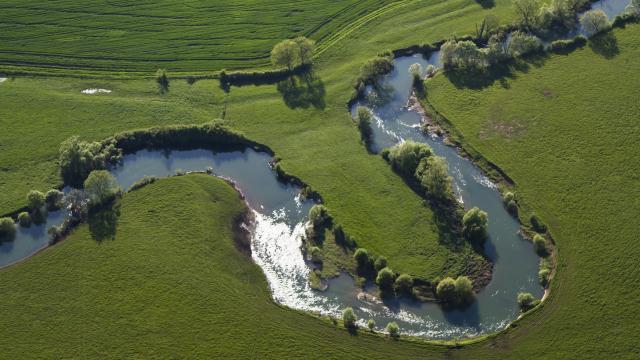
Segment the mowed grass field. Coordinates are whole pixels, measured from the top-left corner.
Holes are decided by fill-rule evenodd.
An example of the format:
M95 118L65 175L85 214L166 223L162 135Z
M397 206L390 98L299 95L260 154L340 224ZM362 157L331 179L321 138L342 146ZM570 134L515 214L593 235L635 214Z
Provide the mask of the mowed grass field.
M512 77L475 89L457 87L442 74L427 82L428 101L461 131L466 143L500 166L515 180L517 194L548 223L557 243L559 267L548 304L524 322L518 331L504 338L502 343L510 348L516 358L534 354L536 358L586 359L591 358L640 358L640 346L634 334L638 331L640 315L637 305L640 293L636 284L640 278L637 266L640 249L638 241L640 205L640 105L638 101L640 86L637 60L640 55L640 25L630 25L625 29L615 29L606 44L615 43L616 51L603 52L598 41L568 55L554 55L530 65L525 71L514 71Z
M82 225L69 238L18 266L0 270L0 291L4 299L0 304L0 343L3 348L0 359L47 358L108 359L137 358L256 358L286 359L313 358L390 358L403 354L414 357L440 351L364 334L352 336L343 328L279 306L271 301L267 283L260 268L236 249L231 230L233 220L245 210L237 192L221 180L205 175L190 175L165 179L126 195L117 206L119 212L114 238L99 242L93 239L89 225Z
M269 53L274 44L285 38L301 35L309 36L320 41L346 24L391 2L383 0L367 0L361 1L339 0L323 2L310 0L298 1L282 0L260 1L251 0L213 1L144 1L140 2L112 1L79 2L63 1L0 1L0 11L3 15L0 21L0 65L20 65L23 72L25 68L58 69L74 69L92 72L117 72L151 74L158 68L188 72L209 72L214 70L262 67L269 64Z

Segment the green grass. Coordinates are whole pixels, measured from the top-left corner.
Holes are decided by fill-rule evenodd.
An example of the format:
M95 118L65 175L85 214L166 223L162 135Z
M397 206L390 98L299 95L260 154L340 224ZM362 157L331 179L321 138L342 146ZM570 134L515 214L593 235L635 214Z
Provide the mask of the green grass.
M637 100L640 93L639 68L634 65L640 55L640 25L630 25L625 29L615 29L608 43L614 38L619 53L603 52L598 41L568 55L555 55L528 64L524 71L514 71L510 77L479 88L456 87L447 77L440 75L427 82L428 101L455 125L464 136L463 141L497 164L515 180L517 192L528 208L534 208L549 226L557 243L559 268L549 303L524 322L520 329L500 341L508 345L514 358L535 354L537 358L633 358L638 356L637 340L631 334L637 333L640 314L634 304L640 296L637 285L638 273L635 269L640 251L637 242L640 187L638 150L640 107Z

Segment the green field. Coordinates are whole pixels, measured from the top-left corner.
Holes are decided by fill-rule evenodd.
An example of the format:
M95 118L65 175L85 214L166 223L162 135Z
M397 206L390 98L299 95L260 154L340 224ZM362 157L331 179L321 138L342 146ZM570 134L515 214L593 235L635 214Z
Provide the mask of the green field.
M330 323L274 305L260 269L231 245L230 221L242 208L236 194L225 184L200 175L164 180L123 197L115 241L92 241L89 227L81 226L69 239L19 265L1 271L3 358L56 357L162 357L325 358L567 359L638 358L640 351L634 336L638 329L637 243L640 188L638 150L640 108L637 102L640 24L613 31L615 40L593 44L567 55L554 55L520 66L506 77L471 88L440 74L427 83L428 101L447 117L464 136L462 141L502 168L516 183L516 190L527 210L535 210L547 223L557 243L559 267L548 302L507 332L459 349L405 341L396 342L364 334L352 336ZM297 2L295 8L284 2L255 3L245 0L213 6L199 2L122 5L118 3L78 4L67 1L27 3L1 1L0 34L0 72L27 72L33 76L12 78L0 84L0 215L24 207L26 191L59 185L56 160L59 143L71 135L98 141L118 131L164 124L200 123L223 117L227 125L274 149L286 171L302 179L321 194L336 220L365 247L388 258L393 269L429 279L461 271L470 249L454 253L438 242L431 211L379 157L366 153L345 107L361 64L381 51L472 33L485 14L496 14L503 24L514 19L508 0L499 0L488 9L471 0ZM180 75L207 74L221 69L265 68L269 50L277 40L299 34L309 34L319 42L313 80L289 84L235 87L226 95L215 80L171 81L169 94L160 96L153 80L109 80L120 75L149 76L161 65ZM81 89L110 88L111 94L83 95ZM36 77L37 73L54 73L63 77ZM83 74L98 78L80 79L65 76Z

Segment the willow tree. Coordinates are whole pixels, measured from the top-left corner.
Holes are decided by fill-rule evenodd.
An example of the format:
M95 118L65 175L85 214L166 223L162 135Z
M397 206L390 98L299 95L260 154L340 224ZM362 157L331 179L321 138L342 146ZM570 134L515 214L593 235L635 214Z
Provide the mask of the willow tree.
M303 36L299 36L293 40L296 44L297 48L297 56L300 63L302 65L310 64L312 60L313 53L315 48L315 41L314 41Z

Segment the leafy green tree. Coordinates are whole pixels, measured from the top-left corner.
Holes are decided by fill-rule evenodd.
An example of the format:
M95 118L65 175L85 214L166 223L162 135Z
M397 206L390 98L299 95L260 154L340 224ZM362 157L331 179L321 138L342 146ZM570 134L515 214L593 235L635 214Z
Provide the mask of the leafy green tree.
M374 267L376 271L379 271L384 268L387 267L388 263L386 258L382 256L380 256L375 260L374 265Z
M361 273L367 272L370 268L371 264L370 258L367 250L363 248L359 248L355 251L354 255L354 259L356 260L358 271Z
M424 170L418 174L421 183L426 190L428 195L437 200L443 200L448 198L452 193L452 179L448 174L448 168L444 158L437 156L430 156L426 162L426 170Z
M539 234L535 234L533 238L533 242L535 251L540 255L543 256L547 254L547 242L545 238Z
M285 67L291 71L294 67L298 58L298 51L299 47L297 43L293 40L287 39L279 43L274 46L271 52L271 60L274 66L279 67Z
M62 205L64 196L64 193L60 191L55 189L50 189L45 195L45 201L47 208L51 210L55 210L59 209Z
M497 35L492 35L489 39L486 49L484 50L486 54L486 61L490 64L495 64L503 60L507 57L504 47L502 38Z
M309 64L311 63L313 54L315 47L315 43L314 41L303 36L299 36L293 40L297 46L297 57L301 65Z
M89 199L92 206L98 206L111 199L117 194L119 190L116 179L106 170L93 170L84 182L84 189Z
M626 11L637 16L640 15L640 0L631 0L629 5L627 6Z
M397 293L401 294L410 295L411 295L413 286L413 279L410 275L406 274L401 274L396 278L394 286Z
M507 50L510 55L514 57L519 57L532 52L538 51L542 48L542 44L541 40L537 37L520 31L514 31L511 35Z
M166 94L169 90L169 78L166 70L164 69L158 69L156 72L155 77L158 88L161 94Z
M15 224L12 218L8 217L2 217L4 218L0 218L0 239L10 237L14 235L16 230Z
M313 226L313 227L317 229L330 224L331 220L331 216L328 210L324 205L320 204L316 204L309 210L309 219Z
M534 298L534 296L530 293L524 292L520 292L517 296L517 301L521 311L525 312L529 310L538 305L540 301Z
M611 23L608 18L605 12L601 9L594 9L586 12L580 17L580 23L586 35L589 37L608 29L611 27Z
M546 269L541 269L538 274L540 284L543 286L547 286L548 285L551 273L551 271L552 270L544 268Z
M73 136L62 143L59 150L59 158L60 174L66 184L76 186L80 186L91 171L98 169L105 169L109 164L117 162L121 158L122 154L121 149L116 148L114 143L103 144L98 142L85 142L80 140L78 136Z
M342 315L343 322L345 327L348 328L355 328L356 326L357 318L352 308L348 307L343 310Z
M387 324L386 329L390 337L394 338L398 338L400 333L399 332L399 327L396 322L391 322Z
M459 276L455 281L455 287L458 300L461 303L468 303L473 299L474 295L472 283L468 277L464 276Z
M367 326L371 332L373 332L376 325L376 323L374 319L369 319L367 323Z
M360 80L367 84L372 84L376 85L378 81L381 76L390 72L393 68L393 62L391 57L387 56L378 56L369 60L364 64L362 66L360 70Z
M465 237L470 241L474 241L479 243L483 243L487 239L488 235L487 231L488 223L488 217L487 213L483 211L476 207L474 207L466 212L463 218L463 233Z
M448 302L455 302L457 296L456 287L456 283L454 279L450 277L446 277L439 282L436 288L436 293L437 297L443 301Z
M388 159L394 169L406 177L411 177L415 175L415 171L422 160L431 156L432 152L431 148L425 144L412 141L405 141L394 146L389 150Z
M45 204L45 196L42 192L35 190L31 190L27 195L27 202L28 206L31 211L36 212L40 211Z
M539 0L514 0L512 4L517 17L524 28L531 30L537 26L537 22L540 6Z
M357 122L357 126L360 132L362 141L368 146L371 142L373 133L371 122L372 117L371 113L367 108L360 106L357 110L357 116L356 120Z
M385 267L378 272L376 279L376 283L380 289L383 293L387 293L392 292L395 279L395 275L392 270L387 267Z
M23 227L28 227L31 225L32 221L30 214L27 212L21 212L18 216L18 220L19 224Z

